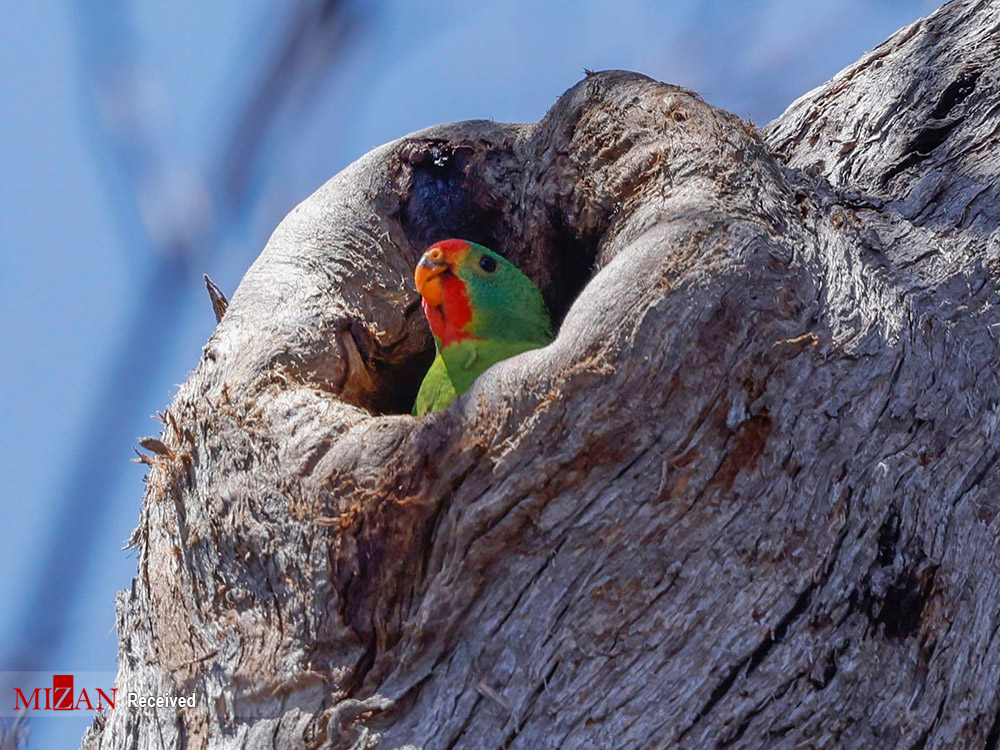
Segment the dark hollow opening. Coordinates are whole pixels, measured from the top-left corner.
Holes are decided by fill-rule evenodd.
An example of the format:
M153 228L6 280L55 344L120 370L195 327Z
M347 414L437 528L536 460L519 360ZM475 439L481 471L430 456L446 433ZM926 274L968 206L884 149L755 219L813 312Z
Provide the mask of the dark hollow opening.
M487 246L512 261L539 286L557 333L565 314L593 273L600 234L580 237L566 225L561 207L533 204L524 183L532 179L526 170L522 156L505 147L482 141L460 144L443 139L428 139L413 142L401 151L396 175L401 202L397 219L413 251L414 265L425 248L442 239L461 238ZM428 328L426 345L419 353L379 366L379 392L372 404L379 413L408 413L435 351ZM417 300L415 310L419 325L427 326ZM498 173L506 178L503 184L496 183Z

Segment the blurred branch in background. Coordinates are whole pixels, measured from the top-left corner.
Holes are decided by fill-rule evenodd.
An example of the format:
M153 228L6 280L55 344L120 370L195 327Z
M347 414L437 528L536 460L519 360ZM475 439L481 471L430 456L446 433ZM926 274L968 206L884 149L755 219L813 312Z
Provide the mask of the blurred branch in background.
M178 327L172 325L200 286L197 282L224 240L251 212L254 196L260 192L267 143L292 91L302 101L308 100L334 66L345 39L358 28L359 20L341 0L303 0L288 8L283 32L269 53L231 131L223 143L218 160L204 169L183 171L184 155L169 153L149 107L151 84L137 53L127 6L112 0L89 1L78 4L77 17L85 87L92 96L95 146L104 165L115 214L122 228L122 245L132 254L151 254L151 262L136 265L142 275L133 285L135 307L116 346L62 484L50 540L33 598L24 604L16 630L2 661L5 669L37 669L64 644L69 618L77 604L83 572L110 503L106 502L125 464L124 457L133 440L137 416L150 399L150 385L160 370ZM262 45L257 38L248 45L254 50Z
M27 715L28 714L24 713L13 719L7 718L0 719L0 750L21 750L27 746L30 733L28 726Z
M267 136L273 129L275 119L286 103L294 97L301 101L309 101L333 67L337 53L343 50L352 33L361 25L360 19L350 6L337 0L315 0L300 4L290 11L285 30L258 77L258 83L242 108L216 168L222 180L217 192L228 200L227 208L238 214L250 206L251 189L261 171L258 166L266 151Z

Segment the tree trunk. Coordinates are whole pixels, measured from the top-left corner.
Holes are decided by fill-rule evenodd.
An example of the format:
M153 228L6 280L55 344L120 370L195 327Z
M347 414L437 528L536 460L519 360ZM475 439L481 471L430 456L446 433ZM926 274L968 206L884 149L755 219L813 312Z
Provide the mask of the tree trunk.
M198 366L165 414L162 441L152 441L144 508L133 541L139 551L138 576L118 600L118 704L83 739L88 748L528 748L995 748L1000 734L1000 477L997 470L1000 390L1000 3L957 0L894 36L761 131L685 90L622 71L587 76L535 126L469 122L432 128L375 150L331 180L283 221L236 291ZM506 254L538 282L560 327L555 343L494 366L451 408L419 420L406 415L433 348L409 278L424 246L451 235L481 242ZM194 709L141 711L124 706L126 693L196 695Z

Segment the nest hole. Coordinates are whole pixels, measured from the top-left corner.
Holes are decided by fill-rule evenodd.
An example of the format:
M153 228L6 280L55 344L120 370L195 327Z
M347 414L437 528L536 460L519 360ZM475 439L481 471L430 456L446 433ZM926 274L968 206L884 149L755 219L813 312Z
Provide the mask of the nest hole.
M483 141L456 144L445 140L423 140L403 150L395 177L401 201L397 218L412 251L414 265L426 247L441 239L458 238L484 245L509 259L539 286L557 334L570 305L593 275L600 235L596 230L583 235L568 226L561 208L521 199L533 193L525 183L531 180L524 167L523 158L508 150ZM380 414L409 413L420 384L434 356L434 345L417 300L407 314L416 316L415 326L426 336L422 348L404 358L373 363L379 388L371 406ZM510 181L497 187L496 175L504 174Z

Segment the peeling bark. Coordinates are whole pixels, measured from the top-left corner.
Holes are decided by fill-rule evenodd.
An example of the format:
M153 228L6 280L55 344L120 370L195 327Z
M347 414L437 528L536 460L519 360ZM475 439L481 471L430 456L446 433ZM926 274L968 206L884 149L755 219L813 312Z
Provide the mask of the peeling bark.
M1000 5L958 0L894 36L760 132L684 90L623 71L593 74L565 94L536 126L469 122L423 130L372 152L331 180L284 219L230 302L196 369L166 413L133 543L139 549L139 575L118 600L119 692L197 694L196 708L156 714L118 707L88 731L85 748L396 748L995 748L1000 731L1000 603L998 457L1000 318L998 175ZM560 328L554 344L495 365L451 408L419 420L406 415L433 347L408 277L424 246L447 235L463 237L502 251L537 281Z

